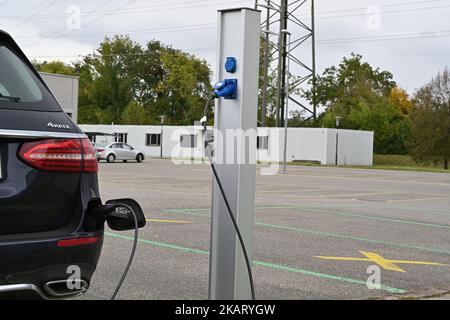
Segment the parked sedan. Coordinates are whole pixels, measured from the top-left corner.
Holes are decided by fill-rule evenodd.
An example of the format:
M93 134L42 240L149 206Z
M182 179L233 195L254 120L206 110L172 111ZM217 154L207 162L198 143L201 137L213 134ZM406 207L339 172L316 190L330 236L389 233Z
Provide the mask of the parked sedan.
M117 160L127 161L130 160L134 160L140 163L144 160L144 154L140 151L125 143L114 142L114 143L108 144L104 146L96 146L96 153L98 161L102 160L106 160L108 163L112 163Z

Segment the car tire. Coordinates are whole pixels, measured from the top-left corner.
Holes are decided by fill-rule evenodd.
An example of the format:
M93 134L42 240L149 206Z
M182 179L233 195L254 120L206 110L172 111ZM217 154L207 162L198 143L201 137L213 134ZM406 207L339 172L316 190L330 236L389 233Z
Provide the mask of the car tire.
M139 164L140 163L142 162L144 157L143 156L142 154L138 154L136 158L136 160Z
M113 154L111 154L107 156L107 162L109 163L113 163L115 160L115 155Z

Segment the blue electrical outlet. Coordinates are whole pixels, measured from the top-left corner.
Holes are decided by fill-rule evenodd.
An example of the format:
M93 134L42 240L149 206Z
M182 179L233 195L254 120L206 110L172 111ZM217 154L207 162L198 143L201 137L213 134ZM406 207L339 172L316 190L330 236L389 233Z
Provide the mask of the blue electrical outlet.
M222 97L225 99L236 99L237 97L237 83L238 83L237 79L225 79L214 86L215 92L214 90L214 94L216 98Z
M237 69L237 63L236 58L232 57L227 57L227 59L225 65L225 70L229 73L235 73Z

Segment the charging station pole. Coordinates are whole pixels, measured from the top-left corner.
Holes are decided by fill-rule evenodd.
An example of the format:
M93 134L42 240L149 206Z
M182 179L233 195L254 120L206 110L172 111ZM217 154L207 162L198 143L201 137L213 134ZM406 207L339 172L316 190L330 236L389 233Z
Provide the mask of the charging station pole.
M237 80L237 94L236 99L216 99L215 114L215 134L222 137L214 137L214 156L218 173L242 234L251 261L252 259L252 242L254 218L256 163L244 163L237 158L236 163L229 163L229 153L241 148L242 144L246 145L245 136L236 145L234 137L231 141L227 141L227 130L240 131L254 130L256 136L257 120L259 65L260 11L248 8L241 8L218 11L218 37L217 70L216 74L218 81L230 79ZM237 300L250 299L251 295L248 274L244 257L238 238L217 183L213 181L210 262L209 297L213 300ZM247 146L246 154L254 152L256 157L256 139L253 147ZM225 63L231 59L233 65L226 68Z

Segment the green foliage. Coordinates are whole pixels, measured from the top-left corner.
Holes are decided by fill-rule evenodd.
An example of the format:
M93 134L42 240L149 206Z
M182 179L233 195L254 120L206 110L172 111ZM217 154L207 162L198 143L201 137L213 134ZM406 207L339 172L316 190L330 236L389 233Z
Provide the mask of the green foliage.
M334 66L326 69L322 76L317 77L317 103L326 109L320 116L315 126L334 127L336 115L342 117L341 128L348 129L375 131L374 149L376 153L385 154L403 154L407 153L406 141L409 137L410 123L408 116L410 104L409 98L404 90L397 88L391 73L372 68L368 63L362 61L362 56L354 54L349 58L344 58L342 62L338 67ZM312 91L306 91L303 96L308 100L312 100ZM301 120L301 113L295 116Z
M131 101L126 107L122 115L121 119L121 123L127 125L145 125L150 123L151 122L147 113L146 109L139 103L135 101Z
M203 112L205 101L207 97L212 91L210 80L211 72L205 62L196 59L192 56L172 49L167 49L162 52L160 58L161 63L164 73L162 81L158 84L157 91L162 98L155 108L159 114L163 114L167 116L167 123L187 125L192 124L200 119Z
M436 163L443 160L445 169L448 169L448 160L450 157L450 70L447 68L436 76L430 83L419 89L414 98L414 108L412 112L412 136L410 142L410 150L412 155L415 160L423 163Z
M83 60L69 65L59 62L33 62L38 71L75 75L80 78L79 93L79 122L89 124L109 124L113 122L117 124L160 124L159 115L165 115L167 124L179 125L192 124L201 118L207 93L212 91L210 80L211 72L206 62L188 54L164 45L157 41L149 41L145 47L125 36L117 35L111 39L106 37L94 54L86 56Z
M53 61L49 62L45 61L44 62L32 61L33 64L36 69L41 72L50 73L61 74L65 75L74 76L76 75L76 72L72 66L68 65L63 62L59 61Z

